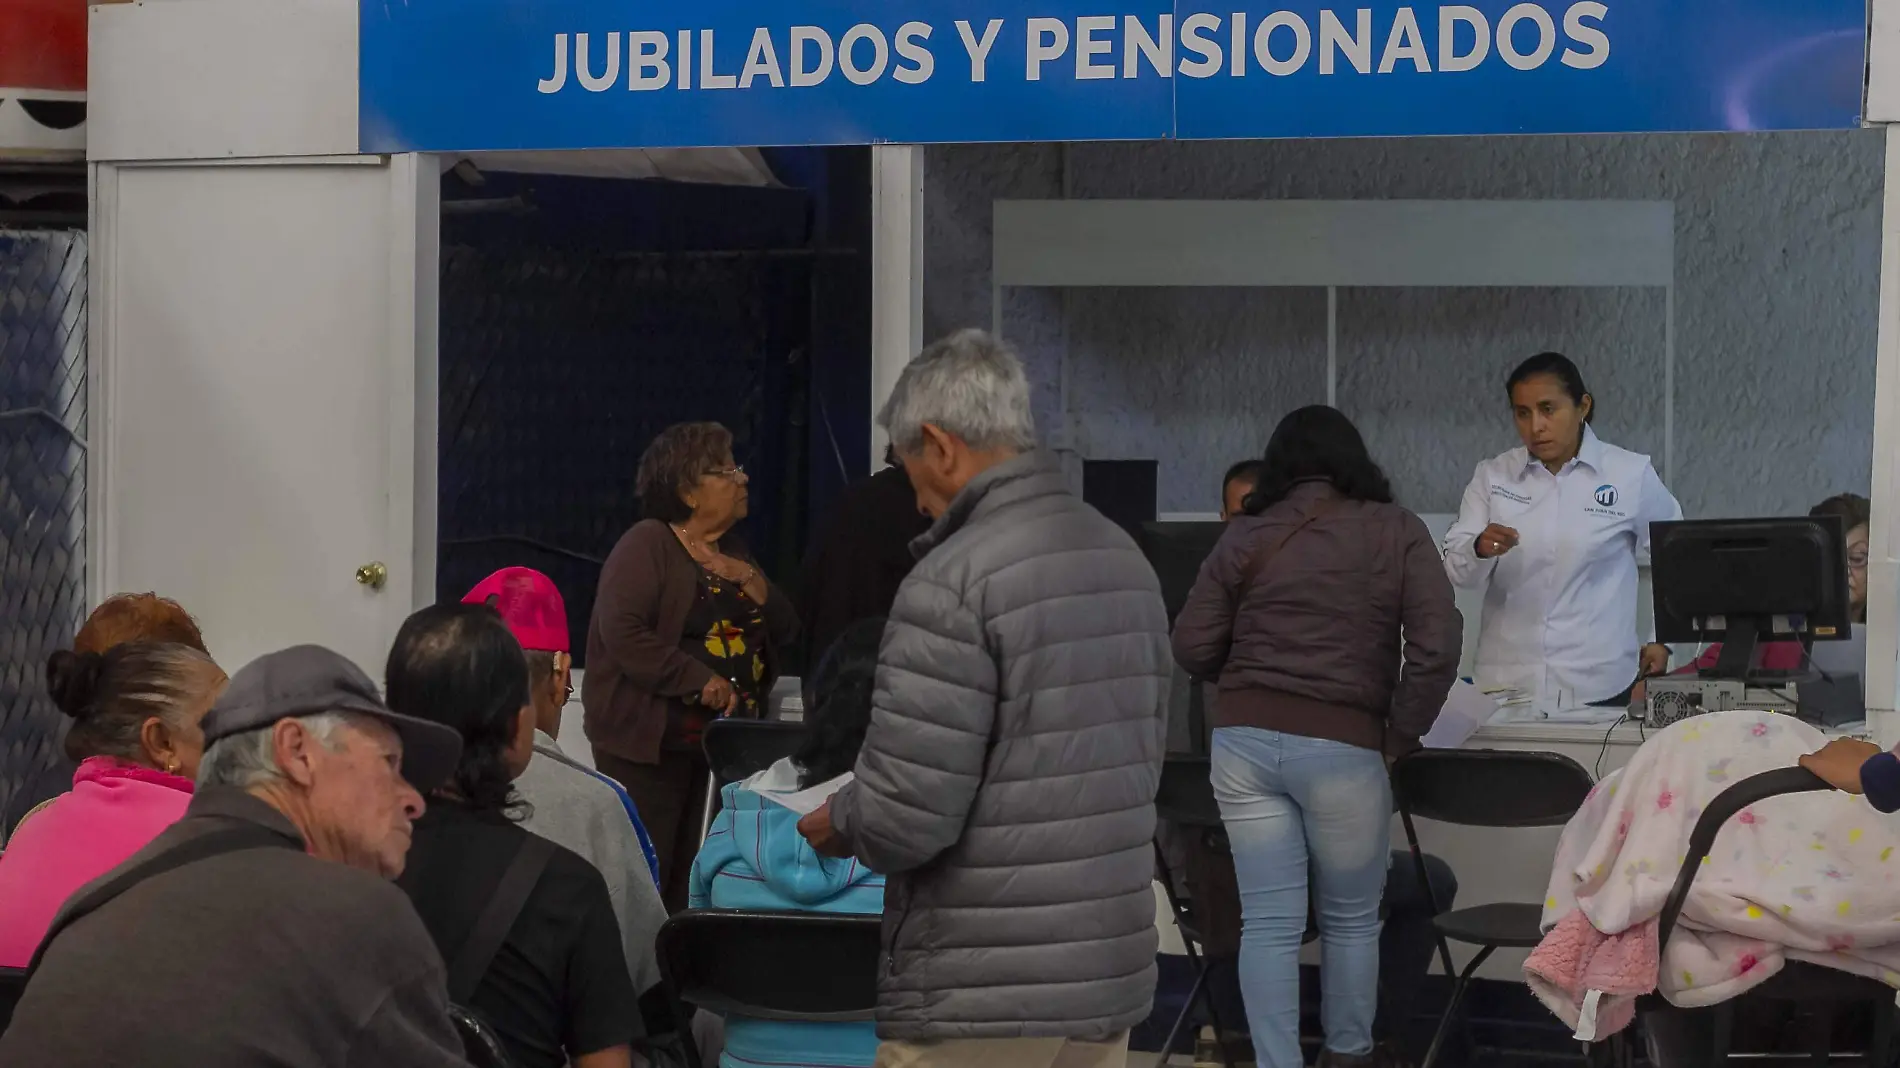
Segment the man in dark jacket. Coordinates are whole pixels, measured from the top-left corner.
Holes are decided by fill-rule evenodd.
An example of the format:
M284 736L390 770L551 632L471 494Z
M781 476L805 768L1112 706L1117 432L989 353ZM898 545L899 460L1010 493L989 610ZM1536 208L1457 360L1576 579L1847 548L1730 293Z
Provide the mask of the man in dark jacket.
M815 665L838 635L858 620L888 616L899 587L915 562L909 545L928 530L932 521L918 509L916 495L894 454L887 453L884 469L849 486L833 508L806 561L799 605L803 619L808 662Z
M964 331L928 347L903 373L880 417L934 526L915 544L920 560L897 594L880 659L873 716L853 781L799 826L819 851L851 856L889 876L878 1019L881 1065L1090 1068L1125 1064L1128 1030L1152 1010L1156 954L1151 852L1170 666L1165 611L1155 575L1128 535L1071 494L1055 460L1034 450L1027 381L1014 354L981 331Z
M13 1068L122 1064L169 1068L217 1065L232 1068L342 1068L401 1065L417 1068L467 1068L451 1019L444 962L406 897L390 883L407 863L412 823L425 808L421 794L446 780L456 767L462 740L449 728L391 713L361 670L331 651L306 645L267 655L239 672L201 724L207 746L186 816L114 871L77 892L57 917L0 1048L0 1063Z

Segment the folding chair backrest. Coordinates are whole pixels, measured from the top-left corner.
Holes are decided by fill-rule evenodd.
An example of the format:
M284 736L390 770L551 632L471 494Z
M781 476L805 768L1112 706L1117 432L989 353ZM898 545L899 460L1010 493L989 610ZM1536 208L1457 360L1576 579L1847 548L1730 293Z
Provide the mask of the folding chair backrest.
M498 1036L484 1021L462 1006L451 1004L449 1013L452 1024L463 1044L466 1058L474 1068L515 1068L514 1063Z
M703 834L709 832L713 819L722 808L722 791L725 786L745 779L770 767L779 760L793 755L804 737L803 724L774 721L739 719L720 719L708 724L703 734L702 745L712 777L711 789L706 799Z
M716 790L766 769L781 759L794 754L804 736L804 726L798 723L727 718L714 721L707 726L703 735L703 745Z
M1464 826L1503 828L1562 826L1577 812L1595 784L1589 773L1575 761L1556 753L1495 750L1420 750L1396 762L1393 771L1395 799L1401 811L1411 817Z
M661 927L656 948L662 975L674 997L708 1011L760 1019L831 1022L872 1020L876 1003L882 916L794 912L703 909L677 913Z
M1221 823L1220 811L1211 786L1209 759L1201 757L1170 756L1165 760L1155 803L1157 816L1160 820L1184 826L1203 827L1219 827Z
M25 991L27 974L24 969L12 968L0 968L0 1034L4 1033L10 1023L15 1007Z

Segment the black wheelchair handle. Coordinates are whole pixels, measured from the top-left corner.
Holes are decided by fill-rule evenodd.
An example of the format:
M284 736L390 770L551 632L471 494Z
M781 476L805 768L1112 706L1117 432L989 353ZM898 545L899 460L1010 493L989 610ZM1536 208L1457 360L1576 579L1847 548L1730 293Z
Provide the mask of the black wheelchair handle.
M1659 920L1658 939L1659 949L1667 944L1693 882L1718 833L1728 820L1749 806L1774 796L1828 790L1833 788L1818 775L1799 765L1757 773L1730 786L1713 799L1698 819L1691 835L1688 850Z

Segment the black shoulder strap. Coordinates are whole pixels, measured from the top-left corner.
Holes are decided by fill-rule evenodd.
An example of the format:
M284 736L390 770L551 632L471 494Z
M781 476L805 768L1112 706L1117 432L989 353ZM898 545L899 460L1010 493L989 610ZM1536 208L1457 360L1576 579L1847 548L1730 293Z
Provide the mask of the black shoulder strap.
M258 824L245 823L238 826L194 837L134 867L127 869L74 900L62 909L36 951L28 967L29 979L39 966L46 951L58 935L77 921L148 879L210 857L258 848L301 848L301 843L279 832Z
M554 843L538 835L524 832L523 840L465 941L449 965L448 978L450 1000L457 1005L467 1005L524 906L530 893L554 854Z

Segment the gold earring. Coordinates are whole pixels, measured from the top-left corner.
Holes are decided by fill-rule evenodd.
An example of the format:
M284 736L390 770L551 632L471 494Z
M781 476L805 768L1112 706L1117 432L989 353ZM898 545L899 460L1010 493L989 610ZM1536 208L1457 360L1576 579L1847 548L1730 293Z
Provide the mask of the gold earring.
M169 774L177 774L178 768L177 763L174 761L168 760L165 770Z

